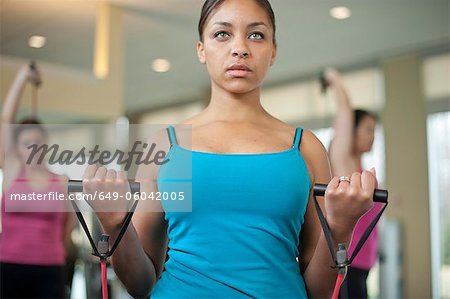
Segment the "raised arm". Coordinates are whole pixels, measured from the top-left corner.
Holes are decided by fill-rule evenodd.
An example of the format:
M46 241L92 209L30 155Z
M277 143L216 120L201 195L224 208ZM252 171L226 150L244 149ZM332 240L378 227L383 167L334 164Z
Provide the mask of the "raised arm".
M27 65L22 67L17 74L8 92L2 107L1 117L0 140L0 167L3 168L6 150L5 146L6 144L7 138L9 138L7 130L7 125L14 123L22 93L27 82L40 85L41 81L41 77L39 71L36 69L31 69L31 67Z
M334 135L330 149L330 157L333 173L336 168L340 170L340 174L345 175L343 174L349 175L352 170L355 169L352 163L354 136L353 128L354 124L354 118L353 107L352 109L350 98L340 74L335 69L327 69L324 75L327 82L334 92L335 102L336 100L337 109L333 124Z
M338 178L334 177L330 182L331 174L326 151L320 142L311 132L305 131L301 147L302 154L305 158L310 175L312 187L314 183L329 183L325 198L319 197L318 201L328 221L336 250L338 243L345 243L349 245L353 229L357 221L372 205L372 197L376 180L373 174L365 172L361 175L355 172L351 178L351 183L339 183ZM300 252L299 265L305 281L310 298L330 298L333 291L338 271L329 267L333 265L326 241L315 209L311 188L305 219L300 237Z

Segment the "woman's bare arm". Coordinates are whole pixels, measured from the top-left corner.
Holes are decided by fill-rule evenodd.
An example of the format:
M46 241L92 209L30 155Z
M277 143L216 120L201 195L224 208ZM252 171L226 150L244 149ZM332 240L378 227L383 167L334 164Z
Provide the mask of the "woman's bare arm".
M312 133L305 131L301 147L302 154L305 158L310 174L312 187L314 183L329 183L325 200L322 196L317 198L320 205L327 219L336 248L338 243L344 243L349 244L354 226L361 215L371 207L371 195L366 189L371 189L372 195L375 185L364 183L365 189L360 187L342 189L338 189L338 178L334 178L330 181L331 175L329 163L326 151L321 143ZM300 252L299 265L305 281L309 295L313 298L327 298L331 297L337 274L337 270L330 268L333 264L325 238L313 203L312 190L310 190L310 196L300 238ZM351 176L357 183L358 177ZM365 173L365 177L371 174ZM370 177L364 180L370 181Z
M337 272L329 267L332 263L330 255L317 215L312 196L312 186L316 183L322 183L327 184L331 178L331 174L325 149L312 133L305 130L303 134L303 140L301 144L301 151L306 161L311 181L311 188L305 218L300 237L300 252L299 263L300 269L305 281L309 295L313 298L330 298L333 286L337 276ZM323 198L318 198L319 204L324 211Z
M131 222L119 245L111 258L111 262L115 272L129 293L136 298L148 297L162 272L164 265L168 239L166 231L167 227L160 201L140 202ZM138 169L135 180L140 183L140 191L144 194L150 194L158 191L156 180L158 168L154 163L147 165L141 164ZM118 235L120 227L125 216L126 212L102 212L97 214L105 232L110 235L110 244L113 244ZM94 165L86 171L86 176L91 184L90 189L99 191L106 190L104 183L109 177L111 172L103 173L104 181L101 186L98 180L102 175L96 175L98 171ZM109 192L119 191L121 195L130 190L124 174L119 172L116 178L114 189L109 189ZM165 148L167 154L168 141L154 141L157 145L157 149ZM146 206L143 212L141 204L150 204L154 207Z
M349 175L356 168L351 165L353 153L354 135L353 129L354 125L354 114L349 95L340 74L335 69L327 69L325 73L325 79L332 88L334 90L337 109L333 124L334 135L330 149L330 158L333 169L349 170L339 174L343 175Z
M20 69L15 78L12 85L9 90L5 99L2 109L1 118L0 141L0 167L3 169L6 150L6 146L8 138L10 137L8 133L8 125L14 123L22 93L27 82L31 82L35 84L40 84L41 80L39 72L36 70L32 70L29 66L25 66Z

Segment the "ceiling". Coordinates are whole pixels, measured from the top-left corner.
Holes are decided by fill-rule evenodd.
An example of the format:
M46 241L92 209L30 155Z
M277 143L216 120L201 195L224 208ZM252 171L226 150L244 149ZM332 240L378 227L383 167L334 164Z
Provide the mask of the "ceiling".
M277 20L278 58L267 79L267 84L276 84L316 73L325 66L356 67L377 62L396 55L415 53L448 47L450 39L449 0L365 0L340 1L322 0L271 0ZM198 63L195 51L197 36L196 28L202 0L114 0L109 1L124 8L124 22L125 44L124 92L123 96L127 113L145 111L202 98L208 92L209 80L204 66ZM98 1L88 0L0 0L0 54L60 64L69 67L88 71L92 70L96 7ZM339 21L330 17L329 10L338 4L350 7L353 16L347 20ZM156 58L165 58L171 60L172 70L167 73L154 73L151 68L151 61ZM41 49L32 49L27 46L28 37L35 34L47 36L47 45Z

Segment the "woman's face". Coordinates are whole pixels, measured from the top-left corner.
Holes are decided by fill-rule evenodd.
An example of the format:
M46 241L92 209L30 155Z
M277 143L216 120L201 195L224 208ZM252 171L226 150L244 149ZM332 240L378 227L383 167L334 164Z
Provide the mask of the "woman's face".
M372 147L374 140L374 136L376 121L373 116L364 116L361 120L356 129L355 136L356 147L356 151L360 153L364 153L370 151Z
M199 41L197 45L197 49L199 60L206 65L213 84L231 93L246 93L260 87L269 67L273 64L276 54L276 45L273 41L273 29L266 11L254 1L226 0L210 15L203 32L203 42Z
M30 166L37 165L38 159L40 156L41 151L37 153L32 160L29 160L31 156L32 148L27 148L30 146L35 144L38 147L46 143L46 138L40 130L36 128L32 128L22 131L18 136L16 145L17 149L17 153L21 162Z

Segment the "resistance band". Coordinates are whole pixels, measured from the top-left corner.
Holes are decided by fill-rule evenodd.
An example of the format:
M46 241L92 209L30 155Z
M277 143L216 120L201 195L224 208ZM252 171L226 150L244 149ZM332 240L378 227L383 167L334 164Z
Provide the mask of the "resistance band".
M127 214L123 222L117 237L110 250L109 247L109 235L105 234L102 234L97 246L96 246L81 212L75 201L73 199L71 202L77 217L87 237L93 250L92 255L99 257L101 266L102 298L104 299L108 299L107 278L107 270L106 272L108 258L113 254L126 231L128 227L138 203L136 199L130 210ZM69 180L68 185L68 193L82 192L83 188L82 181L78 180ZM140 184L137 182L130 182L130 188L132 193L140 193Z
M333 263L333 268L338 269L338 274L332 298L337 299L339 294L342 283L346 276L347 270L357 255L376 225L387 206L388 202L388 190L375 189L373 200L375 202L386 203L382 209L372 221L363 234L349 260L348 258L346 244L344 243L339 243L338 248L335 255L332 237L328 224L318 203L316 196L324 196L327 186L324 184L315 184L313 188L313 196L317 212L327 243Z
M388 191L384 190L376 189L374 193L373 202L385 203L384 207L372 221L360 239L350 259L348 259L347 250L345 243L339 243L338 248L335 255L331 233L325 217L317 201L316 196L324 196L327 186L324 184L315 184L313 188L313 196L316 208L319 218L327 243L333 263L333 268L338 268L338 275L332 299L337 299L343 282L347 273L347 269L357 255L376 225L387 206L388 202ZM71 201L74 209L82 227L86 234L93 250L93 255L100 258L102 283L102 291L103 299L108 299L107 286L107 281L106 268L107 260L114 252L122 238L130 222L138 203L137 199L123 221L123 222L117 238L110 250L108 241L109 235L103 233L97 246L95 245L84 218L75 201ZM70 180L68 186L68 192L70 193L83 191L82 181ZM130 182L130 188L133 193L138 193L140 189L139 183L135 182Z

